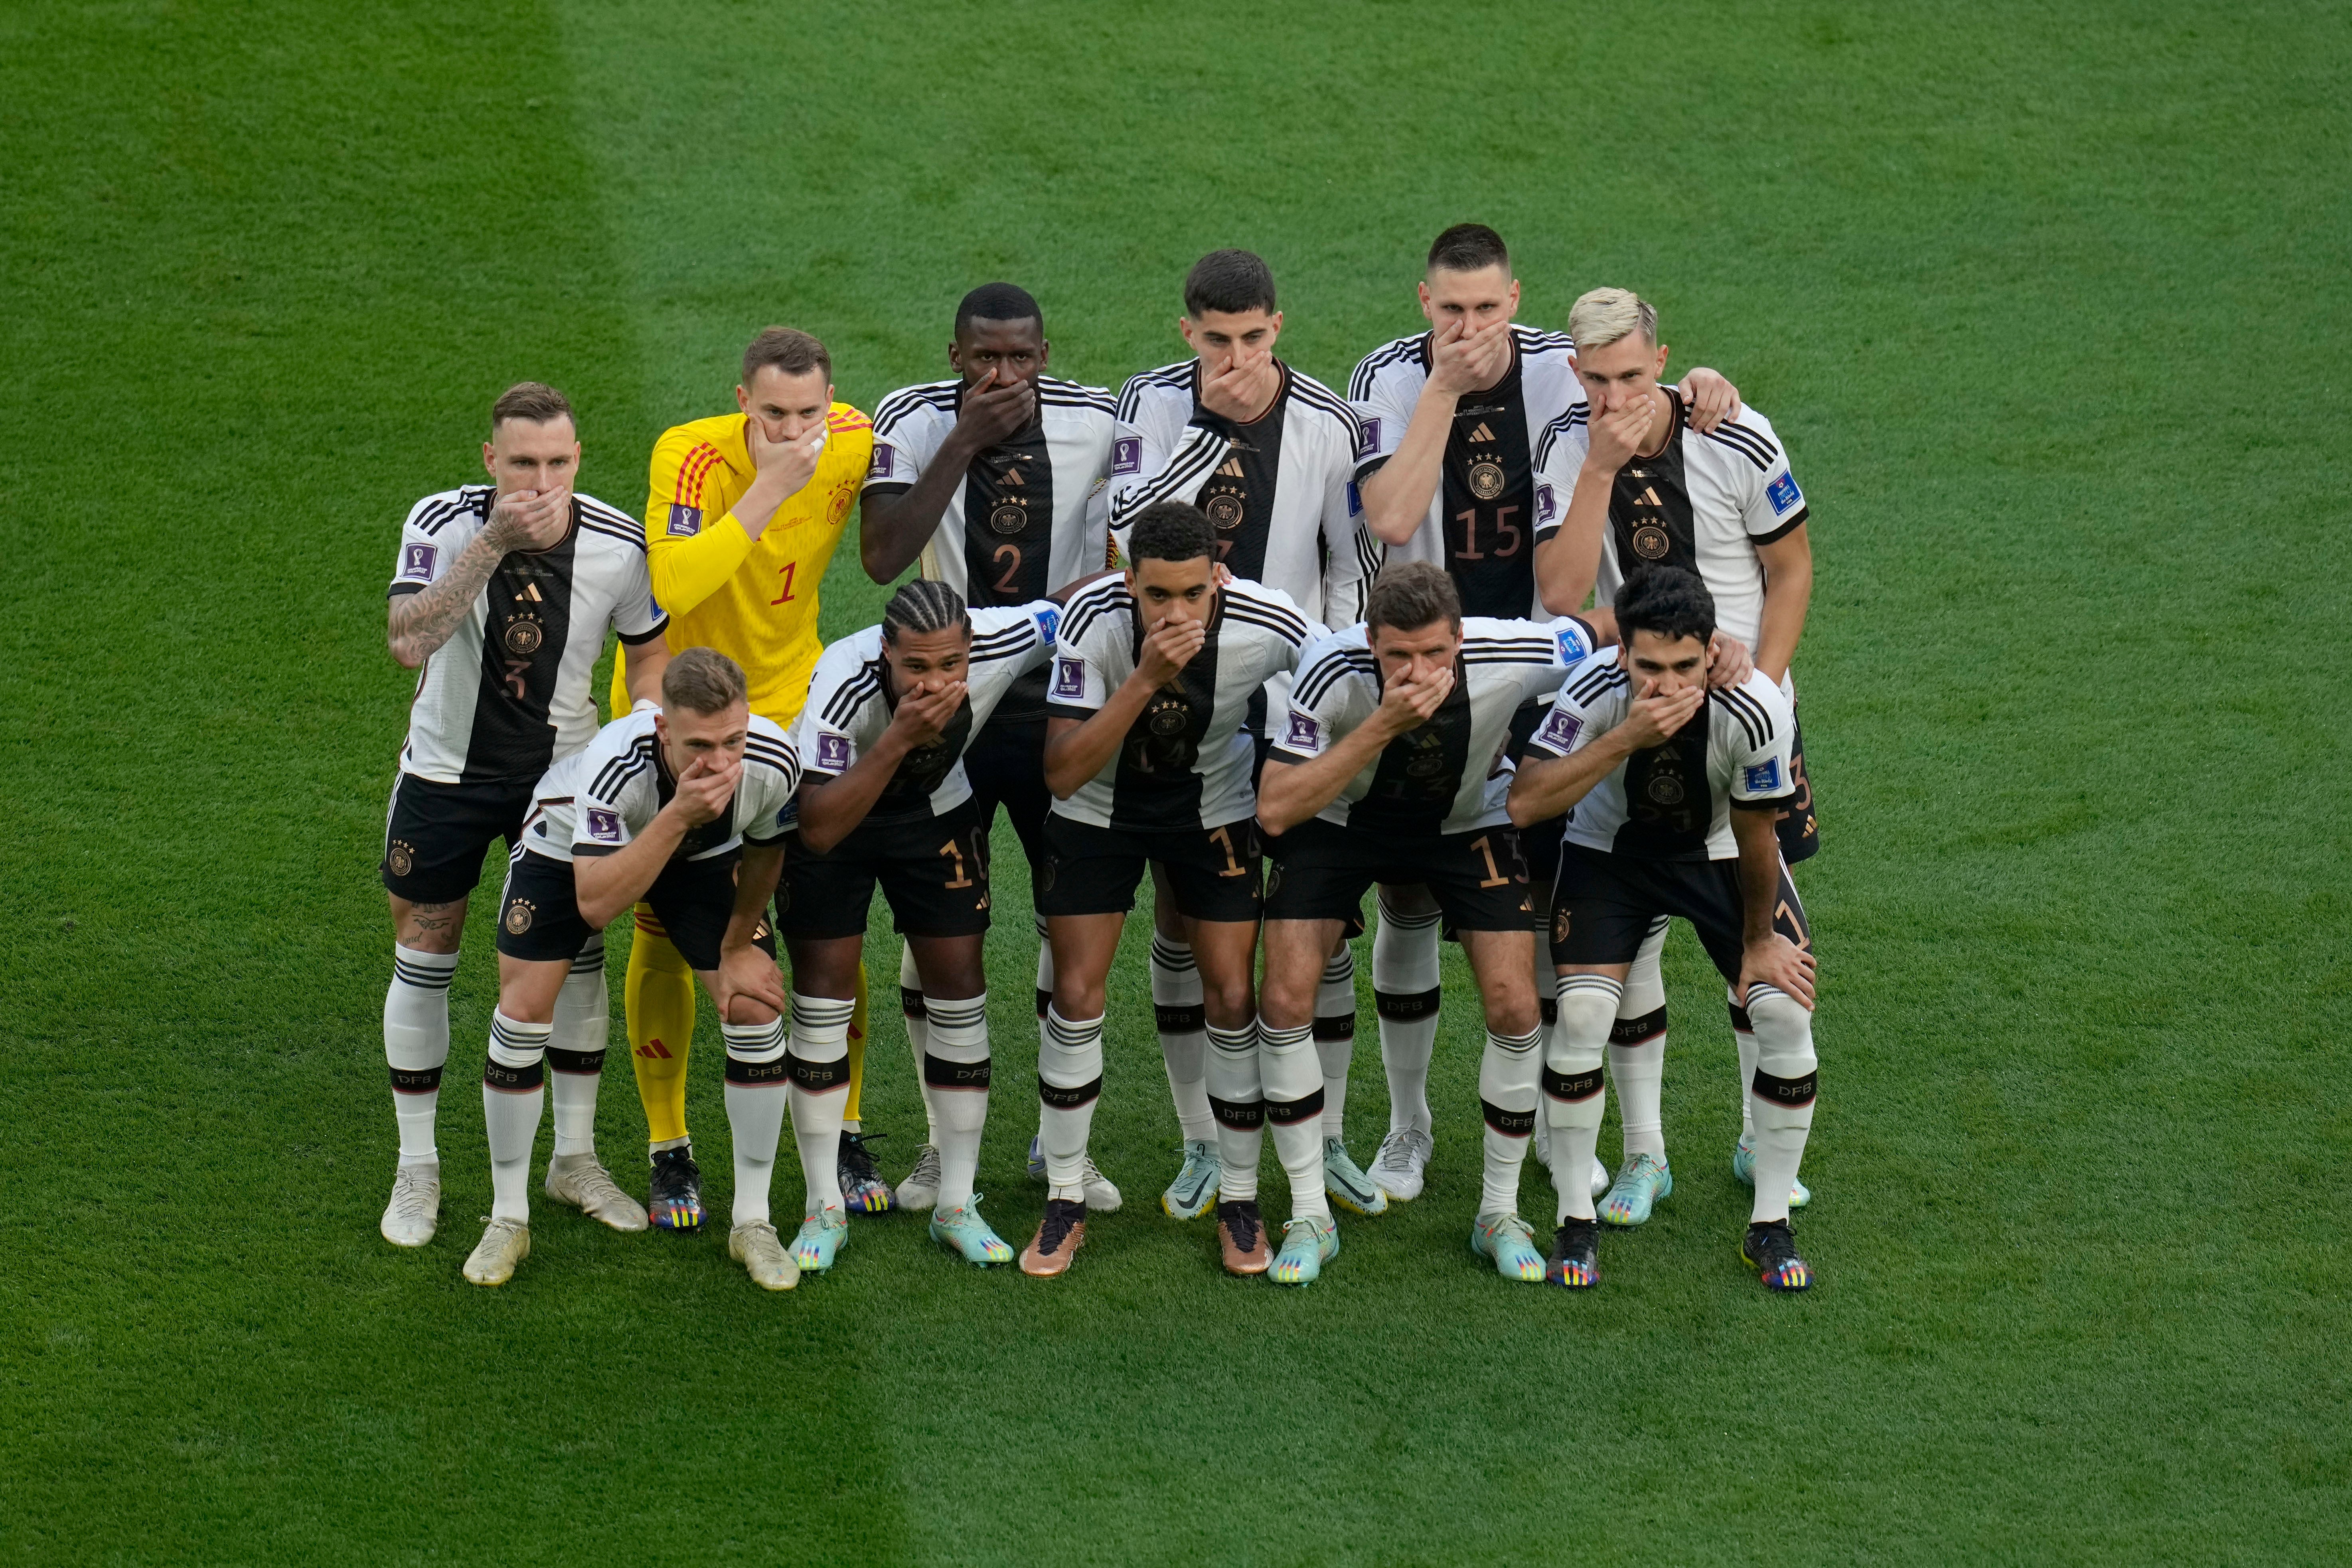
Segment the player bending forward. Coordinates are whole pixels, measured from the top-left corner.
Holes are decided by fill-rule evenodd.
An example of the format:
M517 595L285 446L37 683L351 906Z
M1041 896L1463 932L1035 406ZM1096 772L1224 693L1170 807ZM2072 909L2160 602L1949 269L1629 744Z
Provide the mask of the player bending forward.
M1051 669L1045 775L1056 799L1047 820L1048 868L1037 895L1054 950L1055 985L1038 1069L1049 1193L1042 1225L1020 1261L1027 1274L1062 1274L1085 1237L1084 1173L1093 1109L1101 1089L1105 987L1125 919L1148 864L1162 868L1201 976L1209 1049L1205 1089L1215 1117L1221 1194L1216 1218L1225 1268L1235 1274L1264 1274L1271 1261L1255 1198L1265 1108L1257 1050L1253 969L1261 902L1250 739L1243 727L1253 697L1274 674L1294 672L1302 647L1322 631L1284 594L1244 580L1218 581L1215 531L1200 509L1180 501L1146 507L1127 534L1128 570L1073 595ZM1320 1192L1319 1157L1310 1184Z
M1314 1160L1313 1147L1286 1147L1285 1088L1315 1090L1309 1037L1313 994L1333 939L1375 882L1425 887L1464 943L1488 1022L1479 1087L1486 1124L1483 1193L1470 1243L1507 1278L1538 1282L1545 1265L1517 1209L1518 1176L1538 1110L1539 1013L1533 974L1536 918L1522 847L1505 805L1510 773L1502 760L1515 710L1556 690L1567 669L1592 653L1593 627L1570 616L1548 625L1522 619L1462 618L1459 591L1445 571L1424 562L1389 566L1372 586L1364 624L1322 637L1306 651L1260 784L1259 822L1272 835L1260 1029L1268 1115L1286 1166ZM1278 1283L1305 1283L1339 1249L1336 1230L1326 1209L1292 1219L1272 1272Z
M417 502L404 525L387 620L394 658L420 674L387 823L382 872L395 930L394 973L384 1005L383 1033L402 1152L380 1231L394 1246L423 1247L436 1234L441 1173L435 1136L439 1086L449 1047L447 991L457 968L467 906L492 838L515 847L538 781L554 759L584 747L597 732L591 681L608 626L635 649L627 695L650 695L667 663L664 616L652 594L643 535L632 518L573 490L581 452L571 406L554 388L525 382L498 398L482 458L494 482L442 492ZM646 1214L607 1173L593 1152L594 1103L606 1048L609 1008L601 938L591 933L566 953L553 996L556 1139L545 1192L623 1232L646 1229Z
M1558 1016L1543 1079L1559 1211L1546 1279L1572 1289L1597 1282L1596 1220L1586 1173L1602 1115L1601 1066L1628 971L1654 920L1688 920L1752 1022L1759 1056L1749 1090L1756 1139L1755 1196L1741 1254L1773 1290L1805 1290L1812 1279L1789 1228L1790 1191L1812 1120L1817 1066L1811 1028L1815 965L1802 910L1781 859L1775 815L1790 804L1792 712L1776 683L1758 670L1738 688L1709 691L1704 684L1716 613L1707 589L1691 572L1663 566L1634 574L1615 595L1622 647L1572 670L1535 735L1507 798L1511 819L1524 826L1576 807L1567 826L1552 906L1552 954L1558 968Z
M646 905L713 1001L727 1048L725 1101L734 1145L735 1198L730 1252L764 1289L792 1289L799 1273L769 1219L769 1187L787 1098L786 1082L803 1075L787 1053L782 1014L784 999L764 910L777 882L801 766L790 741L775 724L750 713L743 671L730 659L705 647L678 652L663 673L661 710L646 705L604 727L586 749L551 768L541 784L535 816L510 863L498 930L502 982L483 1086L495 1194L492 1217L463 1271L477 1285L502 1284L530 1250L523 1175L539 1122L549 1003L567 959L625 909Z
M820 659L796 737L805 767L798 828L777 913L792 960L794 1058L832 1070L843 1058L870 900L878 880L912 958L925 1008L921 1077L939 1164L930 1235L976 1266L1012 1262L1014 1252L982 1219L972 1190L991 1081L983 940L990 922L988 841L963 757L1003 700L1051 657L1058 610L1045 600L1014 608L971 609L953 586L919 579L898 590L880 624L831 645ZM815 1094L795 1129L810 1196L794 1254L803 1268L828 1269L848 1232L835 1173L838 1098Z

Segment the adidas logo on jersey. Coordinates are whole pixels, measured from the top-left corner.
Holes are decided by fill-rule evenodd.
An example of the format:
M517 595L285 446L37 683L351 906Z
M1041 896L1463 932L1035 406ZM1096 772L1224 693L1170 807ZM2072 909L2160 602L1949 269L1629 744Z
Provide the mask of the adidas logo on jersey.
M1009 468L1003 476L1002 484L1008 486L1020 486L1024 484L1017 468Z
M1217 471L1217 477L1241 479L1245 477L1244 471L1237 458L1230 458Z
M1473 443L1494 443L1496 439L1486 424L1482 420L1466 438Z

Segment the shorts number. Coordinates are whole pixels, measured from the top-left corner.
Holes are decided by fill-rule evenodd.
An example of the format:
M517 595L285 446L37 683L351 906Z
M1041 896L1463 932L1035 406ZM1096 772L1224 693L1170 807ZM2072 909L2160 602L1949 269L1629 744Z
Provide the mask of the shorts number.
M964 853L961 846L951 838L938 850L941 856L953 858L953 879L943 885L947 889L959 889L974 886L968 873Z
M1478 885L1483 889L1504 885L1510 879L1498 871L1492 851L1488 837L1482 836L1471 842L1470 847L1477 851L1485 862L1487 877Z
M1022 568L1023 559L1019 547L1011 544L1000 545L992 553L991 561L1003 567L1002 574L993 585L995 591L1001 594L1011 595L1020 592L1014 579Z
M1208 833L1209 839L1221 847L1226 862L1226 868L1216 873L1222 878L1245 876L1247 868L1239 865L1228 827L1221 827Z

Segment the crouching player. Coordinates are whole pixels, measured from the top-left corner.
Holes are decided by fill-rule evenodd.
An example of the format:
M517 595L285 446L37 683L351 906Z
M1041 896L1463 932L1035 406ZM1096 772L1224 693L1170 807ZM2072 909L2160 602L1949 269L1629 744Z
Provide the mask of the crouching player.
M799 1274L769 1220L768 1194L790 1068L781 1016L784 1000L765 910L777 881L800 766L788 737L771 721L751 715L741 668L707 647L680 651L663 672L661 710L645 706L604 728L587 748L550 769L509 868L499 916L500 993L484 1078L485 1113L493 1166L494 1208L486 1232L463 1268L471 1282L500 1285L530 1252L525 1175L540 1116L551 1006L572 960L616 915L641 900L650 907L715 1004L728 1051L726 1102L735 1149L735 1199L730 1252L764 1289L792 1289Z
M1055 984L1039 1061L1042 1136L1050 1191L1042 1225L1020 1262L1034 1277L1063 1274L1084 1238L1087 1140L1102 1079L1106 984L1125 919L1148 864L1163 868L1202 979L1209 1052L1205 1088L1216 1121L1221 1188L1217 1225L1226 1269L1261 1275L1272 1261L1255 1200L1266 1106L1259 1075L1253 973L1261 902L1251 739L1244 729L1254 697L1271 677L1294 671L1302 648L1321 631L1286 594L1244 579L1219 580L1216 534L1206 514L1184 501L1160 501L1139 509L1125 543L1129 570L1077 591L1062 624L1049 685L1045 779L1055 798L1045 823L1046 870L1036 893L1053 949ZM1318 1135L1313 1185L1321 1188Z
M1479 1089L1486 1127L1483 1193L1469 1243L1507 1279L1539 1282L1545 1265L1517 1207L1520 1170L1538 1113L1540 1015L1533 974L1536 920L1525 858L1506 803L1511 773L1501 760L1517 709L1556 691L1568 669L1594 651L1594 628L1573 616L1550 623L1463 616L1455 582L1438 565L1411 562L1387 567L1370 590L1365 624L1329 635L1306 650L1259 786L1259 820L1270 840L1260 1030L1268 1119L1301 1206L1271 1271L1281 1284L1311 1280L1339 1247L1319 1184L1301 1184L1320 1154L1310 1138L1288 1142L1301 1101L1319 1099L1310 1023L1324 956L1372 884L1424 885L1463 944L1480 991L1487 1025Z
M1558 1015L1544 1081L1559 1211L1547 1279L1573 1289L1597 1281L1594 1207L1586 1180L1602 1113L1601 1067L1628 969L1655 919L1687 919L1751 1021L1759 1055L1748 1092L1757 1141L1755 1200L1741 1254L1773 1290L1805 1290L1812 1275L1794 1247L1788 1219L1790 1190L1811 1122L1817 1066L1811 1029L1815 966L1803 911L1781 858L1776 816L1790 805L1793 718L1788 698L1760 671L1732 689L1707 690L1708 643L1715 631L1714 602L1698 576L1675 566L1636 573L1614 598L1622 647L1571 670L1535 735L1507 798L1511 819L1524 826L1576 807L1566 826L1553 903L1551 947L1559 975Z
M795 737L805 765L798 826L778 903L778 920L792 958L793 1057L817 1074L795 1098L795 1131L808 1187L806 1215L793 1250L802 1268L828 1269L848 1233L841 1190L834 1184L846 1041L870 900L878 880L919 973L927 1017L921 1078L940 1163L929 1234L975 1266L1010 1263L1015 1255L982 1217L972 1190L991 1081L983 942L990 920L987 836L964 765L964 752L1015 684L1051 657L1058 612L1052 603L972 610L949 584L917 579L898 590L880 624L829 646L819 661Z

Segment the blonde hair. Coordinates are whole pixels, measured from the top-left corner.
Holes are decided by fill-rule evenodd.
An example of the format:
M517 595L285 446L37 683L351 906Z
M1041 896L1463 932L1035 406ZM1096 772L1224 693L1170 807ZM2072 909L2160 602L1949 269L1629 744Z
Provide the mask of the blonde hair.
M1599 349L1638 332L1654 347L1657 342L1657 313L1654 307L1629 289L1603 288L1588 291L1577 300L1569 315L1569 334L1579 349Z

